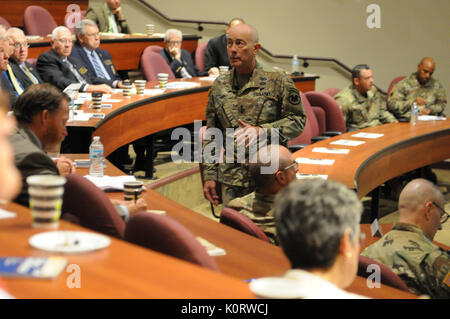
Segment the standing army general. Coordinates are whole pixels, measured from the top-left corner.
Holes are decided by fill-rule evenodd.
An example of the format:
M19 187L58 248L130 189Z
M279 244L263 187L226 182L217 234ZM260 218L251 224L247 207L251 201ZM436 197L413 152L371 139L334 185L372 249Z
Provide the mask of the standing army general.
M435 63L432 58L424 57L417 66L417 71L394 85L388 101L390 109L397 118L403 118L410 119L410 112L412 104L416 102L421 115L440 115L444 112L447 102L445 90L440 82L432 77L435 69Z
M225 147L227 139L233 141L235 145L246 145L246 160L242 163L238 163L236 151L233 157L225 151L223 163L204 163L204 193L206 198L215 205L219 204L219 195L216 189L216 182L220 182L222 189L222 200L225 206L232 198L240 197L251 192L254 186L249 174L248 159L248 150L254 147L253 143L256 138L266 135L267 141L273 136L279 135L279 144L286 145L288 141L301 133L306 123L306 116L301 101L300 95L293 82L286 74L263 68L256 62L256 54L260 48L257 31L251 26L244 24L239 24L229 30L227 42L227 51L232 69L216 79L210 92L206 111L207 129L217 128L221 131L223 139L222 146ZM203 143L204 154L211 145L217 145L212 137L205 136ZM249 132L255 132L254 138L248 138ZM234 133L229 132L225 134L227 128L235 129Z

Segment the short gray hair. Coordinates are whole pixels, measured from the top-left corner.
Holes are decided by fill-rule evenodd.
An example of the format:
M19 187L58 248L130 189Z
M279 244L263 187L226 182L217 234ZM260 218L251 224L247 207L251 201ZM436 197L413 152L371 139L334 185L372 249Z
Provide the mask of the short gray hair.
M173 34L177 34L181 36L181 39L183 39L183 36L181 31L177 29L168 29L165 34L164 40L166 43L169 39L169 35L173 33Z
M70 34L71 32L67 27L63 26L57 26L52 32L52 40L56 40L58 37L58 33L61 31L68 31Z
M346 229L350 229L352 238L356 234L362 211L362 205L354 191L350 190L338 182L316 178L316 179L294 181L276 196L274 207L277 233L284 251L294 268L307 269L327 269L333 265L338 254L341 239ZM351 239L355 242L355 238Z
M93 21L89 19L84 19L80 21L79 26L78 25L75 29L75 32L76 36L81 35L85 35L86 33L86 26L93 26L97 27L97 24Z
M6 32L7 36L10 36L16 34L20 35L24 35L25 37L25 33L20 29L16 27L13 27L9 28Z

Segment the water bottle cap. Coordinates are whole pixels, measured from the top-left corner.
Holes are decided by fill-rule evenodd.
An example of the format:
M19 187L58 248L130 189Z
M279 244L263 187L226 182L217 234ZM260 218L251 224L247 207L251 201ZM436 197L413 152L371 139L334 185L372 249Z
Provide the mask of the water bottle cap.
M96 141L100 140L100 137L98 136L94 136L93 140Z

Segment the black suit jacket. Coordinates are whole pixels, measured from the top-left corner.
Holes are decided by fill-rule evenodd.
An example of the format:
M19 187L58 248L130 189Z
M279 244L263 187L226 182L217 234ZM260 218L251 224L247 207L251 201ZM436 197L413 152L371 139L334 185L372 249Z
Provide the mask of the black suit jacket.
M207 71L213 67L226 66L231 67L228 56L227 49L227 38L226 33L220 36L209 40L205 52L205 71Z
M59 55L52 49L51 50L40 55L37 61L36 67L43 81L50 83L63 90L72 83L79 83L79 82L68 66L64 63ZM112 86L113 81L111 81L92 76L82 62L70 56L66 59L68 59L74 67L86 81L89 84L107 84Z
M185 49L181 49L181 62L173 58L167 50L166 48L158 52L165 60L168 64L172 70L176 78L182 78L181 71L182 67L184 66L191 76L195 77L203 75L198 69L195 65L189 52Z
M0 86L2 90L6 92L9 96L9 106L10 110L11 110L17 98L14 90L9 81L4 74L4 71L0 71Z
M105 69L108 73L112 81L118 80L119 82L121 79L116 68L113 63L111 56L109 52L99 48L98 47L95 51L99 57L102 62ZM78 42L73 46L72 51L70 56L75 58L81 61L84 66L89 70L90 76L95 77L97 76L95 70L95 69L85 51L82 46Z
M33 84L34 84L27 74L21 69L19 65L15 60L11 59L10 58L9 63L13 72L16 77L20 82L22 85L24 90ZM36 68L27 62L24 62L26 66L34 76L35 76L39 83L43 83L43 82L36 69Z

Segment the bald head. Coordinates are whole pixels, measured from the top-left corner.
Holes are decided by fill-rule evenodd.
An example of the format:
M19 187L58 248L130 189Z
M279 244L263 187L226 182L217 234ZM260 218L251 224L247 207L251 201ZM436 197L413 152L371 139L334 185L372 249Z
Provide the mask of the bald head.
M245 23L246 22L242 19L240 18L233 18L229 23L226 29L226 33L228 34L228 31L233 27L239 24Z
M255 28L249 25L241 23L231 28L228 33L227 44L227 51L231 66L235 68L237 74L250 74L256 66L256 55L261 46L258 42L258 33Z
M417 78L420 83L423 84L427 83L431 77L434 72L435 68L435 60L429 57L424 57L422 59L417 67Z
M257 31L253 26L243 23L235 23L232 27L231 25L228 33L233 32L234 34L238 34L243 37L254 43L260 42L259 41L259 36Z
M13 44L13 50L11 56L11 58L19 63L23 63L27 58L28 56L28 45L25 34L22 30L18 28L13 27L7 30L7 36L12 40Z

